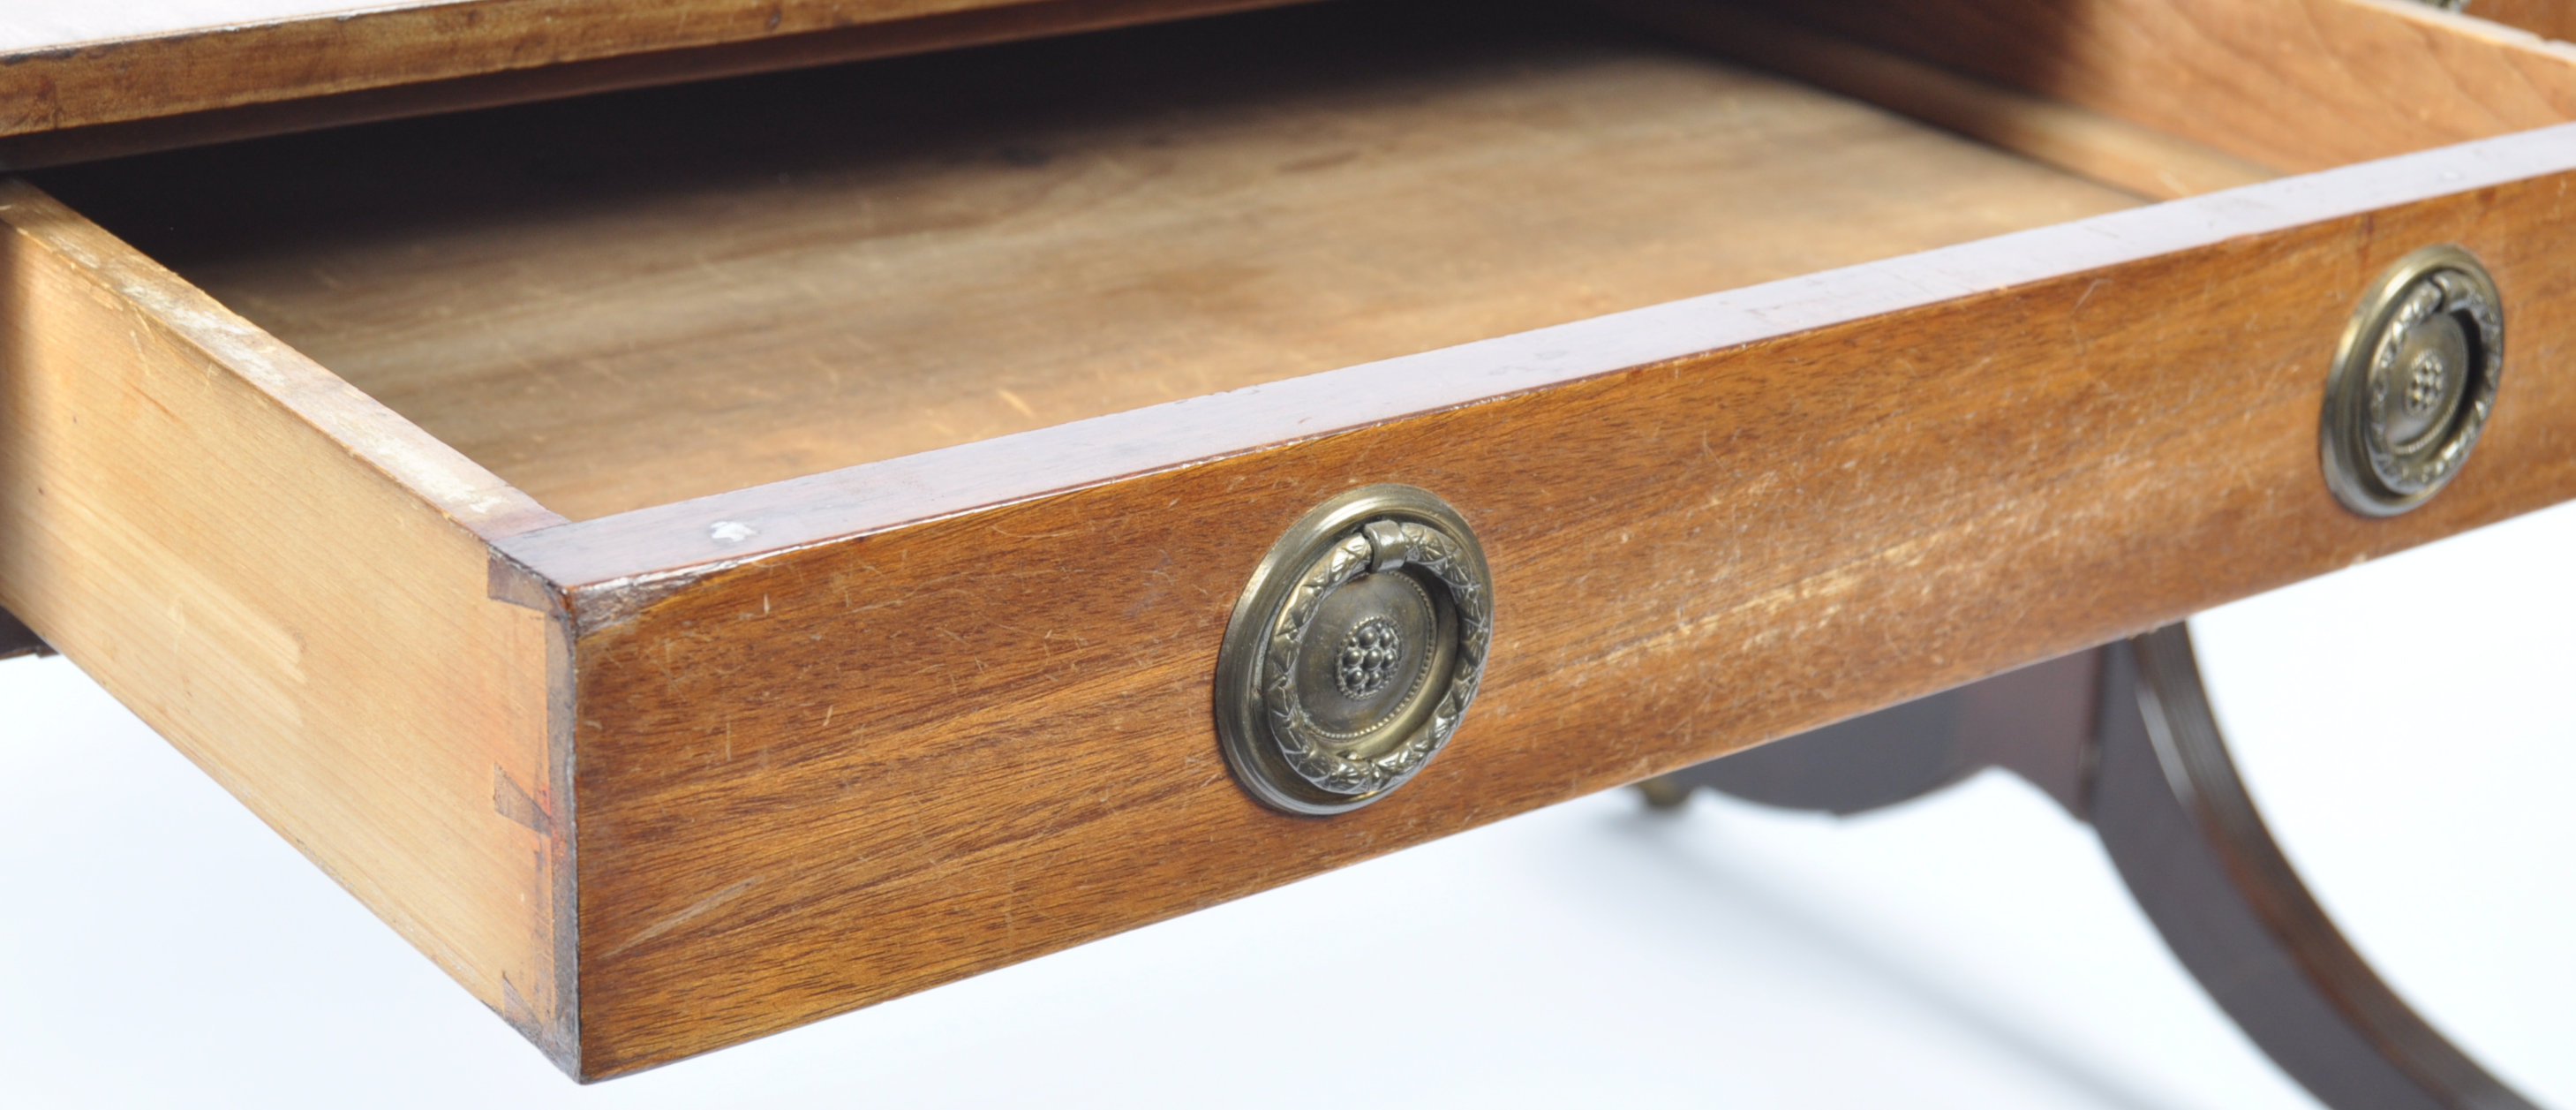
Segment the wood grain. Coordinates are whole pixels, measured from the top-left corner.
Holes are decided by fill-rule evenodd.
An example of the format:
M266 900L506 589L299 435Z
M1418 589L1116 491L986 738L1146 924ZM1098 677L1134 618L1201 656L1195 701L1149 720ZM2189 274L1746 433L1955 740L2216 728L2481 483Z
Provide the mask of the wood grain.
M489 597L489 537L561 521L31 187L0 182L0 600L465 986L561 1059L572 1051L568 797L548 725L568 657L559 619Z
M2576 3L2569 0L2475 0L2464 10L2466 15L2531 32L2545 39L2565 41L2576 38Z
M409 0L362 9L312 13L213 26L178 25L143 34L125 26L108 39L24 45L0 55L0 135L34 133L624 57L646 59L623 72L647 80L654 60L672 62L670 80L707 75L693 48L775 44L773 66L820 60L838 46L864 44L870 36L846 34L850 29L945 17L972 42L978 22L954 16L1014 7L1065 9L1061 30L1091 26L1096 11L1114 8L1134 19L1166 18L1253 3L1199 0L1102 4L1087 0ZM1036 28L1055 13L1003 15ZM755 65L764 53L753 49L724 56ZM805 35L840 35L817 45L795 41Z
M2565 128L2140 210L1217 398L980 443L741 494L525 534L502 545L570 591L589 628L578 644L583 1071L610 1075L936 984L2176 619L2206 607L2576 495L2575 131ZM1393 800L1329 821L1289 818L1254 805L1226 776L1208 716L1214 653L1238 586L1279 528L1331 492L1376 480L1416 483L1457 503L1481 534L1497 576L1497 640L1483 695L1453 747ZM2466 244L2495 270L2513 328L2503 400L2476 458L2441 499L2396 520L2364 520L2338 507L2317 475L2315 427L2327 362L2357 294L2397 256L2438 240ZM648 578L687 553L728 550L735 554Z
M2270 168L2098 112L1969 77L1845 39L1823 35L1751 9L1700 0L1601 0L1599 6L1679 39L1730 58L1883 107L2141 196L2165 201L2271 179L2279 174Z
M2576 47L2404 0L1814 0L1794 9L1799 21L1958 70L2096 110L2285 171L2310 171L2576 120Z
M2194 610L2576 495L2575 130L2561 127L2130 212L2126 197L1833 98L1552 18L1355 5L1051 46L542 108L83 169L47 178L301 348L277 340L27 185L0 191L0 605L54 642L576 1075L614 1075L964 976L2167 621ZM1496 666L1458 744L1395 800L1334 820L1287 819L1247 801L1215 755L1208 682L1228 603L1278 528L1332 491L1392 479L1437 490L1475 521L1499 575ZM2324 164L2565 118L2566 53L2490 27L2353 0L2093 2L2049 8L1973 66L1974 27L1871 26L1941 63L2280 165ZM2352 298L2389 260L2429 241L2463 242L2496 269L2513 326L2503 407L2464 476L2422 512L2369 522L2336 508L2314 471L2317 392ZM1917 68L1888 85L1953 98L1951 123L2078 159L2145 137ZM305 357L315 352L471 449L472 463ZM567 522L503 482L496 469L587 517ZM1889 255L2081 215L2074 222L1891 259Z
M1452 4L1302 9L1096 38L260 144L51 175L45 183L234 307L558 511L589 518L1978 238L2129 206L2135 199L1873 109L1593 23L1492 12L1472 23Z

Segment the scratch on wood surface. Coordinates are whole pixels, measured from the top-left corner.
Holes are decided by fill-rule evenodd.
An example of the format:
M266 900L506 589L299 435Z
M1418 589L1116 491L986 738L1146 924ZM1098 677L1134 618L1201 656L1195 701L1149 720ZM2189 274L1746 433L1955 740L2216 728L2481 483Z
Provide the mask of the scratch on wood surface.
M600 954L600 958L605 959L666 934L740 896L761 881L758 875L737 882L649 925L624 941Z
M1593 667L1615 663L1633 655L1661 650L1697 638L1720 625L1745 620L1748 613L1783 613L1812 608L1829 596L1848 594L1875 575L1920 562L1928 551L1954 530L1947 529L1929 535L1902 541L1745 598L1722 609L1696 617L1683 617L1661 632L1624 643L1582 664ZM1829 621L1840 605L1826 605L1818 618Z

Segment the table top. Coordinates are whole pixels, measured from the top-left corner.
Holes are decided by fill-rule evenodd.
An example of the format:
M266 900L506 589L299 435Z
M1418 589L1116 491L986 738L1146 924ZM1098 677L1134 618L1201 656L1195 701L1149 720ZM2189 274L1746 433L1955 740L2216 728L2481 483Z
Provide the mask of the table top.
M0 139L399 89L440 88L435 95L383 98L241 130L272 131L355 118L373 118L1027 36L1279 3L1286 0L419 0L359 6L336 0L142 0L126 3L0 2ZM65 159L24 154L14 146L1 158L14 167Z

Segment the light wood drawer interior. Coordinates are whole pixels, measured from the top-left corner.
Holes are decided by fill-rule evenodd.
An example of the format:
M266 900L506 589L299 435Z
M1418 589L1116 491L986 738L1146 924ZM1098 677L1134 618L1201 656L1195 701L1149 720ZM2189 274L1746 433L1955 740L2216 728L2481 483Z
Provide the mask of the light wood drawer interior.
M2139 203L2140 198L1899 115L1568 8L1441 4L1334 4L910 59L328 132L54 172L41 183L210 293L560 513L578 520L2056 223Z

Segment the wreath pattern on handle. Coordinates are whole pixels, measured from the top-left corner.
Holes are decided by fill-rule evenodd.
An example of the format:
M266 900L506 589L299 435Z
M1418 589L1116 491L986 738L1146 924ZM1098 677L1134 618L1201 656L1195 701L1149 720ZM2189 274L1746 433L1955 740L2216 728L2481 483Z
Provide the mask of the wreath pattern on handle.
M2363 448L2372 473L2390 489L2402 494L2413 494L2441 484L2470 454L2492 409L2501 370L2502 317L2497 305L2471 280L2455 270L2437 270L2418 279L2380 330L2372 356L2366 416L2376 434L2364 437ZM2386 430L2392 409L2405 402L2390 395L2399 378L2394 367L2410 330L2443 313L2468 317L2472 360L2463 383L2461 431L2426 457L2403 457L2388 441Z
M1269 731L1287 768L1312 786L1337 795L1362 796L1393 788L1421 767L1448 742L1475 696L1490 638L1490 597L1461 557L1459 542L1443 530L1414 520L1378 519L1338 543L1299 581L1275 624L1265 652L1267 680L1261 691ZM1327 732L1313 721L1298 695L1294 679L1304 638L1325 597L1373 568L1392 568L1398 565L1419 566L1447 588L1457 624L1456 664L1429 721L1391 750L1372 759L1354 758L1333 750Z

